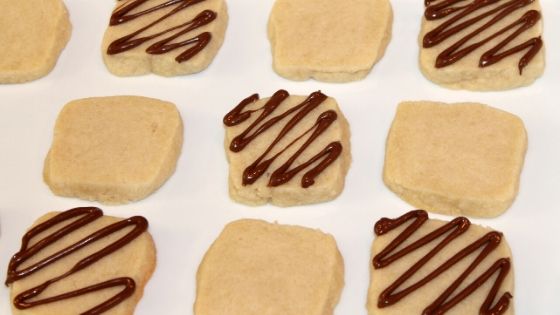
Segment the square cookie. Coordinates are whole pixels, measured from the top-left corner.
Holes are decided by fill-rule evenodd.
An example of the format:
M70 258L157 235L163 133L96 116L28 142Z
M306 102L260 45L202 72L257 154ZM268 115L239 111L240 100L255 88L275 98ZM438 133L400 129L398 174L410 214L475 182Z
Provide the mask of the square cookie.
M114 96L81 99L73 101L64 106L56 122L52 144L44 164L44 179L54 193L61 196L74 197L111 204L119 204L143 199L161 186L174 171L181 150L183 135L182 120L174 104L156 99L134 96Z
M72 26L71 26L67 10L62 0L28 0L24 1L0 0L0 57L0 83L21 83L37 79L46 75L53 69L61 52L70 38Z
M391 36L392 20L392 9L389 0L354 0L350 6L346 0L276 0L269 19L268 30L268 36L271 43L274 70L280 75L291 80L305 80L311 78L322 81L335 82L344 82L362 79L368 74L375 63L382 58Z
M434 102L404 102L399 105L387 139L384 172L384 182L389 188L403 199L416 207L443 214L456 215L460 214L481 217L494 217L504 212L512 203L518 191L519 179L527 146L527 138L523 122L516 116L482 104L470 103L447 104Z
M514 304L513 300L514 280L511 251L502 233L480 226L471 224L467 218L459 217L449 222L429 219L426 211L416 209L395 219L383 218L376 223L375 228L376 237L372 246L372 259L370 263L371 277L367 306L369 315L382 315L447 314L452 315L475 314L489 314L510 315L514 314Z
M260 205L268 202L281 206L289 206L321 202L333 199L343 191L345 177L351 161L348 123L338 107L336 100L318 91L308 96L291 96L284 90L279 90L270 98L260 99L257 93L244 100L224 117L224 123L226 127L225 148L230 167L229 174L229 190L231 198L239 202L251 205Z
M338 302L344 282L344 270L343 261L333 237L320 231L302 227L267 223L259 220L244 219L229 223L208 250L201 263L197 275L197 293L194 309L195 315L316 315L330 315Z
M152 238L148 231L148 222L144 217L136 216L125 219L108 216L104 216L102 210L94 207L80 207L61 212L50 212L39 218L24 235L20 251L15 254L9 263L6 282L10 287L10 299L13 315L48 315L93 314L132 315L155 268L156 262L156 249Z
M419 38L420 50L420 69L427 78L442 86L455 89L480 90L503 90L529 85L543 73L545 65L544 50L542 36L543 29L540 0L486 1L471 0L459 1L427 0Z
M190 74L200 72L209 66L224 41L228 20L227 6L224 0L131 0L129 1L117 1L102 42L103 59L109 71L117 76L131 76L152 73L164 76L174 76Z

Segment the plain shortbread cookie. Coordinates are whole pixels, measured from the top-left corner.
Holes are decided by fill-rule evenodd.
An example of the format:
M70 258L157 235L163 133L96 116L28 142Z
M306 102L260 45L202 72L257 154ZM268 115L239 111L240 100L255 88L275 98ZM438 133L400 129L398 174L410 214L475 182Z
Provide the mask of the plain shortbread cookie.
M53 142L44 164L44 180L55 194L113 204L130 202L144 198L161 186L174 171L183 141L183 130L182 121L176 107L171 103L155 99L135 96L115 96L82 99L70 102L61 111L55 124Z
M60 54L70 37L72 27L68 15L67 10L62 0L28 0L22 1L0 0L0 54L0 83L19 83L34 80L44 76L53 69Z
M122 247L74 273L50 285L40 294L30 301L40 300L119 278L130 278L134 280L135 286L131 295L102 314L109 315L132 315L136 306L143 295L144 288L151 276L156 266L156 249L152 238L148 231L144 231ZM69 315L80 314L108 300L124 289L124 285L98 290L87 294L25 309L17 309L13 303L14 299L19 293L37 286L68 272L81 261L111 244L132 231L135 225L130 225L89 244L33 273L10 284L11 294L10 298L13 315ZM70 226L71 222L76 222L75 218L82 219L96 212L100 216L72 232L63 234L62 238L42 249L21 265L17 270L21 270L82 240L96 232L110 225L127 219L118 218L109 216L103 216L101 210L96 208L77 208L64 212L51 212L39 218L31 227L36 227L40 224L59 215L73 211L85 211L79 216L72 217L60 223L31 239L29 250L41 240L45 240L47 236L52 235L59 229Z
M432 81L447 88L473 90L504 90L529 85L543 73L545 65L545 55L541 37L543 33L540 0L529 1L525 0L503 1L486 1L490 5L484 6L483 1L468 0L441 8L443 10L456 7L465 8L440 19L428 20L425 15L422 19L422 28L419 36L420 54L420 69L425 76ZM469 27L450 36L434 46L426 48L424 43L426 34L430 32L436 32L435 39L456 27L463 23L487 13L490 14ZM462 50L474 48L468 55L452 64L436 69L436 59L442 53L446 56L445 49L451 49L450 54L461 54ZM508 56L497 62L483 67L479 67L485 53L498 56L515 47L526 43L530 44L520 51ZM515 7L517 7L503 18L458 46L456 50L451 46L458 43L484 24L500 17L502 13ZM522 70L520 75L519 63L523 56L531 49L536 49L540 45L534 57ZM476 2L482 7L465 16L447 27L441 25L477 6ZM525 25L530 25L536 23L501 47L500 45L506 38ZM431 0L427 10L429 16L432 9L442 5L443 1L437 1ZM508 26L513 27L499 36L491 37ZM481 47L470 46L478 43L482 43ZM440 32L436 29L441 26L445 28ZM498 50L492 51L497 46Z
M260 205L268 202L281 206L289 206L321 202L333 199L342 192L346 175L351 161L350 150L350 133L348 124L334 99L316 91L309 96L290 96L285 90L279 90L270 98L260 99L256 93L244 100L224 118L224 122L237 117L242 118L234 125L226 126L225 148L230 167L229 172L229 192L232 200L251 205ZM252 169L256 171L260 166L264 166L262 175L252 182L246 183L245 178L257 161L259 166ZM311 177L311 183L306 180L307 174L329 159L330 163L321 171ZM311 140L313 134L318 130L318 122L322 116L324 130ZM270 111L266 117L263 106L270 106L277 100L279 105ZM281 179L288 175L293 176L287 182L274 184L274 179ZM231 149L235 143L245 145L237 152ZM338 156L331 158L329 154L336 154L335 149L340 149ZM305 143L310 141L309 145L301 151ZM268 160L275 158L267 168ZM309 100L316 105L310 106ZM299 115L302 120L295 120ZM313 161L309 166L304 164Z
M504 212L512 203L518 192L519 179L527 146L527 137L523 122L517 116L482 104L470 103L447 104L434 102L405 102L400 104L387 139L384 172L384 182L395 193L414 206L434 212L455 215L460 214L481 217L494 217Z
M514 315L514 302L512 298L514 291L514 271L511 251L502 233L477 225L471 224L465 217L457 218L450 222L429 219L426 212L420 210L410 212L394 220L383 218L375 224L376 237L372 245L370 265L371 276L367 306L369 315L400 315L443 314L454 315L477 314L491 314L480 310L486 300L490 295L490 306L495 307L498 303L504 309L502 315ZM448 304L484 273L488 273L489 278L480 278L480 287L472 290L464 299L459 298L457 305ZM402 244L397 240L397 236L403 237L410 227L414 227L411 235L405 237ZM450 295L445 298L442 294L458 280L457 288L449 290ZM410 292L406 290L421 282L428 280L417 289ZM429 275L441 266L443 272L434 277ZM493 297L489 289L497 283L496 293ZM421 245L409 251L405 247L417 244ZM444 304L434 303L439 297L443 297ZM457 256L456 264L451 258L462 252L466 255ZM438 233L431 236L444 235L431 240L430 233ZM432 252L437 245L441 245L440 251ZM447 244L443 245L444 238L451 238ZM431 311L423 313L433 302ZM464 280L457 279L466 271ZM482 250L489 252L487 256L481 255ZM480 263L475 265L475 257L480 259ZM504 278L502 282L497 281L499 275ZM417 264L421 264L420 269L413 268ZM411 275L404 276L410 269ZM469 267L473 267L471 272L467 272ZM399 277L404 277L400 284ZM428 241L422 243L421 238ZM404 295L399 299L398 294ZM379 307L380 302L384 307Z
M102 47L103 59L109 71L117 76L131 76L152 73L164 76L174 76L190 74L202 71L207 68L223 43L228 20L227 6L224 0L182 0L178 1L166 0L130 0L128 1L118 1L109 25L103 39ZM137 44L124 51L110 52L111 47L121 48L138 42Z
M271 44L273 59L273 68L280 75L291 80L304 80L312 78L322 81L335 82L344 82L362 79L368 74L373 66L383 55L391 36L392 20L392 9L389 0L355 0L350 4L343 0L276 0L269 19L268 34Z
M200 265L197 275L197 294L194 309L195 315L326 315L333 314L333 310L338 302L344 282L344 269L343 260L333 237L320 231L302 227L268 223L264 221L245 219L229 223L209 249Z

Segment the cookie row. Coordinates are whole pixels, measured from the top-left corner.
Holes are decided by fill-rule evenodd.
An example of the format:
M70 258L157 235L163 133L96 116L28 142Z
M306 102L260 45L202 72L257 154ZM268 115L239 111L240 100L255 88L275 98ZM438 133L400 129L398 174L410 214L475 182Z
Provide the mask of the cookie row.
M499 215L509 207L517 194L520 174L527 145L527 138L523 122L516 116L481 104L467 103L450 105L432 102L405 102L399 105L387 139L384 173L384 181L391 190L414 206L447 214L491 217ZM322 202L336 198L343 190L346 175L351 163L350 128L335 99L318 91L306 96L290 95L286 90L279 90L270 97L262 99L256 94L247 97L224 116L226 156L229 162L229 190L232 200L253 206L270 203L281 206L290 206ZM177 108L172 103L136 96L117 96L84 99L71 102L61 110L55 126L53 142L44 164L44 180L55 194L112 204L124 203L144 198L161 186L174 171L183 143L183 124Z
M502 90L528 85L544 72L541 8L538 0L483 1L427 0L419 39L420 49L420 69L428 79L448 88L476 90ZM357 0L350 7L344 0L276 0L269 18L268 33L273 55L273 67L278 74L292 80L314 79L333 82L345 82L364 78L383 55L391 36L393 14L389 0ZM165 76L185 75L202 71L210 64L224 41L228 18L225 0L129 0L117 2L102 43L103 59L109 71L116 75L125 76L153 73ZM67 12L61 0L29 0L24 3L3 0L3 5L0 38L3 47L0 64L0 83L14 83L34 80L49 73L70 36L71 27Z
M99 208L83 207L60 212L49 213L38 219L23 237L21 249L14 255L9 263L6 282L11 288L12 309L14 314L66 314L70 313L95 314L106 312L113 314L132 314L156 265L155 245L148 231L148 220L138 216L125 219L105 216ZM472 225L467 218L459 217L449 222L430 219L424 210L415 210L394 219L383 218L374 225L376 237L372 246L370 268L371 275L367 307L370 314L442 314L449 311L459 314L513 314L513 273L510 249L501 233L484 227ZM249 219L230 222L207 251L198 269L194 314L245 314L324 315L333 313L344 285L344 262L333 237L318 230Z

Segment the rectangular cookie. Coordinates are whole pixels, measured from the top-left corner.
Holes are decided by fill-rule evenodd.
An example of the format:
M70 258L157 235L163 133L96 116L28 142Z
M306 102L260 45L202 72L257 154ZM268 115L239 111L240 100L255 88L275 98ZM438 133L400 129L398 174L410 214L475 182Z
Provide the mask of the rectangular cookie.
M338 107L336 100L318 91L308 96L290 96L286 90L279 90L270 98L260 99L257 93L245 99L224 117L224 123L226 127L225 148L230 167L229 176L229 189L231 198L239 202L251 205L260 205L268 202L281 206L289 206L321 202L333 199L343 191L345 177L351 161L348 123Z
M181 116L174 104L160 100L136 96L111 96L90 98L75 100L65 105L58 116L54 130L53 142L45 160L44 169L44 180L56 195L99 201L103 203L120 204L143 199L161 186L173 173L181 150L183 138L183 128Z
M543 30L540 0L479 1L475 0L459 1L437 0L427 0L419 38L420 50L420 69L427 78L442 86L455 89L480 90L503 90L529 85L543 73L545 65L544 50L542 36Z
M383 218L375 224L376 237L372 246L371 276L367 306L369 315L424 315L447 314L451 315L468 314L483 314L510 315L514 314L513 292L514 288L514 281L511 251L502 233L480 226L471 224L467 218L460 217L448 222L428 218L427 211L415 210L394 219Z
M59 56L69 40L72 28L66 6L62 0L30 0L22 1L0 0L0 58L0 84L7 83L21 83L37 79L46 75L54 68Z
M51 212L38 219L23 237L21 249L11 258L8 268L6 284L10 285L10 296L13 315L40 315L93 314L132 315L155 268L156 262L156 252L153 240L147 229L149 224L145 218L138 216L123 219L103 215L102 209L91 207L80 207L61 212Z
M418 102L404 102L399 105L387 139L383 180L387 186L400 197L414 206L435 212L451 215L463 215L483 217L494 217L504 212L512 203L517 194L520 175L527 146L527 137L523 122L517 116L482 104L470 103L447 104L435 102L422 101Z
M268 35L271 45L273 60L273 68L279 75L292 80L305 80L311 78L322 81L333 82L344 82L362 79L368 74L375 63L381 59L390 40L393 16L390 0L353 0L350 6L346 0L276 0L270 15L268 25Z
M190 74L199 72L208 67L223 43L228 21L227 7L224 0L132 0L128 1L118 1L112 14L102 42L103 59L109 71L117 76L131 76L152 73L164 76L174 76Z
M343 260L333 237L320 231L302 227L276 224L258 220L244 219L229 223L208 250L198 269L196 299L194 307L194 315L303 315L331 315L339 299L344 282L344 269Z

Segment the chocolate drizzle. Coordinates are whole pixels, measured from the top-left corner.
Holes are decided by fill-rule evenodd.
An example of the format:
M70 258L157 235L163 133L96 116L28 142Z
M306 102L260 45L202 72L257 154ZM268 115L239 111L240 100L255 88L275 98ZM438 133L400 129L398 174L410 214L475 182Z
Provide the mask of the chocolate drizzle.
M80 260L68 271L35 287L18 294L13 301L15 307L19 309L25 309L62 300L113 287L124 287L121 291L106 301L83 313L87 315L99 314L115 306L133 294L135 290L136 285L133 279L128 277L117 278L48 298L31 300L39 295L52 284L61 280L93 264L104 257L118 250L132 241L147 230L148 223L145 218L138 216L132 217L109 225L91 234L77 242L21 270L17 270L19 266L45 248L71 233L103 216L102 210L94 207L83 207L72 209L61 213L34 227L23 236L20 250L10 259L5 284L7 285L33 274L47 266L101 239L133 225L133 229L119 239L96 252ZM76 218L77 219L41 239L30 247L29 243L33 238L58 224Z
M110 55L121 53L134 48L148 41L161 37L164 38L149 46L145 51L149 54L163 54L185 46L192 46L177 56L175 60L180 63L189 60L206 47L211 40L212 36L210 32L204 32L191 38L178 42L173 42L178 38L196 29L212 22L217 17L217 13L209 10L205 10L201 12L193 19L182 24L171 27L162 31L141 37L139 35L165 20L185 9L204 0L171 0L135 13L130 13L149 0L133 0L117 8L113 13L110 20L110 26L122 24L143 16L171 6L177 6L170 11L154 21L132 33L115 40L108 46L107 53Z
M508 292L504 293L493 305L500 287L511 267L509 258L502 258L495 261L493 265L489 268L469 285L451 298L450 297L464 281L490 253L498 247L502 239L502 234L493 230L469 245L465 247L425 277L413 284L396 292L403 284L416 273L430 260L455 239L468 230L471 222L466 218L462 217L457 218L424 236L400 250L395 250L401 245L428 220L428 214L422 210L416 210L408 213L396 219L383 218L376 223L375 228L376 235L382 235L408 222L412 221L389 245L373 258L373 265L376 270L385 267L416 250L438 239L444 237L431 251L413 265L380 294L377 307L382 308L396 303L414 291L420 288L434 279L466 257L475 252L481 250L474 260L460 276L434 301L423 311L422 315L444 314L475 291L498 272L496 279L486 299L480 307L480 315L496 315L503 314L508 308L512 295Z
M479 63L479 67L487 67L511 55L527 50L518 62L518 68L521 76L523 70L536 55L543 46L542 37L535 37L508 49L502 50L523 33L537 24L542 15L537 10L530 10L517 20L479 41L475 43L469 43L474 37L486 31L491 27L516 11L531 4L536 0L509 0L500 5L500 0L468 0L472 3L458 6L452 5L466 0L425 0L426 9L425 16L427 20L436 20L452 16L437 27L425 35L423 39L423 48L429 48L437 45L454 35L463 32L469 27L488 18L489 20L463 37L440 53L436 60L435 68L441 68L453 64L474 51L480 48L492 40L508 32L514 31L494 47L482 54ZM480 11L494 3L496 6L476 15Z
M245 121L254 113L262 111L260 115L240 134L233 139L229 147L232 152L240 152L257 137L276 124L292 115L272 142L262 154L243 171L242 185L250 185L260 178L267 170L274 161L293 145L307 135L309 136L297 151L272 173L268 185L272 187L278 186L288 182L298 173L315 163L320 162L304 174L301 183L302 187L306 188L314 184L314 180L318 175L338 158L342 151L342 144L338 141L329 143L325 148L305 162L298 166L291 168L296 160L331 124L337 120L337 113L332 110L327 110L319 115L314 125L296 138L283 149L268 159L265 158L285 136L313 110L326 100L327 96L319 91L313 93L301 103L274 117L267 119L277 108L281 103L289 97L289 93L284 90L279 90L271 97L263 107L257 109L243 111L245 107L259 100L258 94L254 94L245 99L224 117L223 121L226 126L235 126Z

